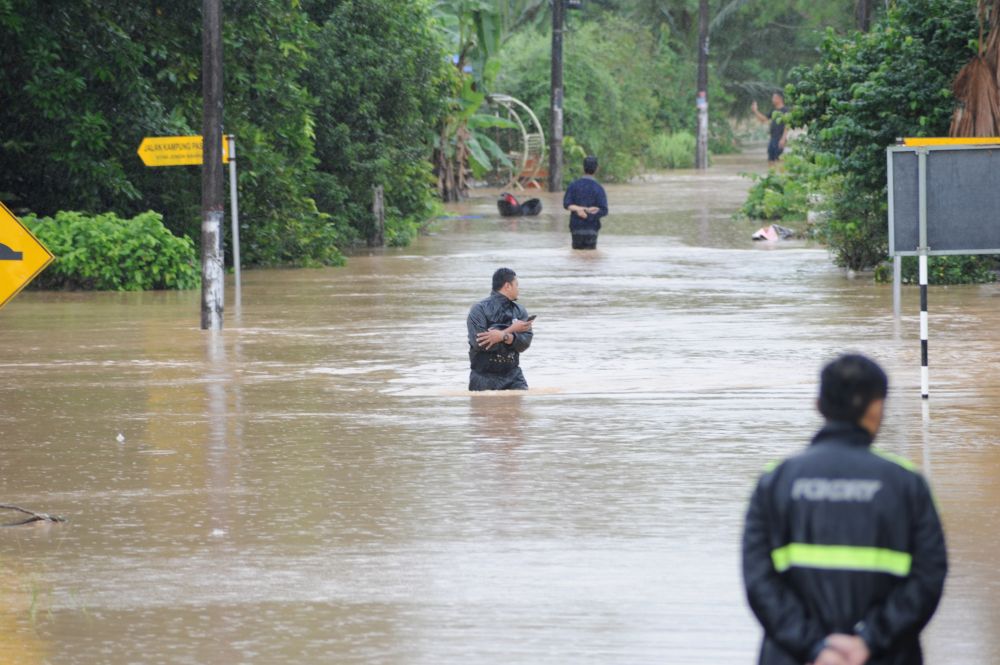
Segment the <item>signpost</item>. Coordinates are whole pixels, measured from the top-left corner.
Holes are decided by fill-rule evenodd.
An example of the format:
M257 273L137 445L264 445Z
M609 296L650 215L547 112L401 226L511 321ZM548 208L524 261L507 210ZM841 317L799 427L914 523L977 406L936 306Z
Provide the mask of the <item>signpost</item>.
M150 167L196 165L201 165L203 158L203 141L201 136L180 136L146 137L142 140L137 152L145 165ZM228 163L228 149L227 142L223 140L222 163Z
M997 223L997 212L1000 208L1000 138L924 138L903 140L905 144L887 148L887 171L889 250L893 260L893 290L894 312L898 319L900 310L901 256L916 255L919 261L921 358L921 395L926 400L929 396L928 359L928 256L941 255L1000 254L1000 227Z
M147 167L185 166L194 165L200 167L203 163L203 136L184 136L145 137L138 148L137 153ZM222 139L222 163L229 164L235 293L235 304L238 310L241 305L241 272L238 215L238 204L235 135L225 135Z
M4 305L45 268L54 258L52 254L4 205L0 202L0 308Z

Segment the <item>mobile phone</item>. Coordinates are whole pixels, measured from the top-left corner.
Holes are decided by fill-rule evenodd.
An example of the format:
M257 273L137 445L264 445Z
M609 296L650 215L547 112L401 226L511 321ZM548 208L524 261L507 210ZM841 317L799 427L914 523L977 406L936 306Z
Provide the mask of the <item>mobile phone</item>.
M526 319L527 322L531 322L535 319L537 315L533 314Z

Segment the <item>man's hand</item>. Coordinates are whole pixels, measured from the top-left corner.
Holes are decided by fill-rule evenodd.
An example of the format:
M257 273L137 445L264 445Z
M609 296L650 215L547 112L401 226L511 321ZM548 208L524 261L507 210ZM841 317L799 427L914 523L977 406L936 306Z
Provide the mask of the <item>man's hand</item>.
M525 321L514 319L513 323L507 329L508 332L515 333L521 333L530 331L532 328L532 322Z
M588 217L588 209L581 206L578 206L575 212L580 218L585 219Z
M586 211L590 214L596 214L600 212L600 208L596 206L592 206L588 208L586 208Z
M830 647L823 649L812 665L850 665L850 661L840 652Z
M506 334L506 331L491 329L484 332L478 333L476 337L478 345L485 350L489 350L494 346L502 342Z
M827 642L829 646L845 656L846 665L864 665L868 660L870 656L870 652L866 643L859 637L854 635L840 634L834 634L827 637Z
M753 100L751 104L751 108L752 112L757 113L758 111L758 105L756 101L757 100Z
M786 146L786 140L787 139L783 138L779 140L779 148L783 150Z

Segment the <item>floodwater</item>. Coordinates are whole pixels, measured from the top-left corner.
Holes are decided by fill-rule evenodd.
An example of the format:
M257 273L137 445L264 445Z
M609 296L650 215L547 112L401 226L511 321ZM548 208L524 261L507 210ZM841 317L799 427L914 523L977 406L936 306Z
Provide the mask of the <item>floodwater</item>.
M68 524L0 529L0 663L117 664L129 663L700 664L753 663L760 634L743 598L739 569L739 540L746 498L765 464L800 448L820 423L813 407L819 365L840 351L857 349L877 357L890 371L892 390L881 447L916 460L932 478L947 531L952 564L944 601L924 637L929 663L1000 663L1000 587L996 567L1000 527L1000 374L1000 287L931 288L931 399L926 414L920 399L917 293L905 290L902 321L892 320L891 288L844 276L821 249L802 242L756 247L748 238L757 225L731 219L749 183L738 173L761 168L762 153L719 159L707 176L683 171L608 189L612 210L596 253L573 252L556 199L543 194L546 211L537 219L499 219L491 196L449 208L450 218L409 248L355 257L342 269L245 272L241 312L229 307L223 334L199 331L198 293L23 293L0 313L0 501L68 517ZM521 361L532 389L525 394L468 394L465 318L469 305L488 294L491 273L503 264L519 272L523 304L537 315L535 342Z

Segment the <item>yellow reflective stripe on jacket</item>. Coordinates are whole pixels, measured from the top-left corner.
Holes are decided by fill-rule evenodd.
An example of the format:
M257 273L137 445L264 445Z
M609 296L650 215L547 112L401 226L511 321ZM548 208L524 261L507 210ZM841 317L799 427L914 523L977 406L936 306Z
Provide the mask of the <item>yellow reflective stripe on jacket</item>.
M918 468L917 465L907 458L872 446L870 449L874 454L898 465L909 471L918 472Z
M772 551L771 555L775 569L781 573L792 567L797 567L889 573L903 578L910 573L912 556L908 553L882 548L835 545L821 545L802 543L791 543Z

